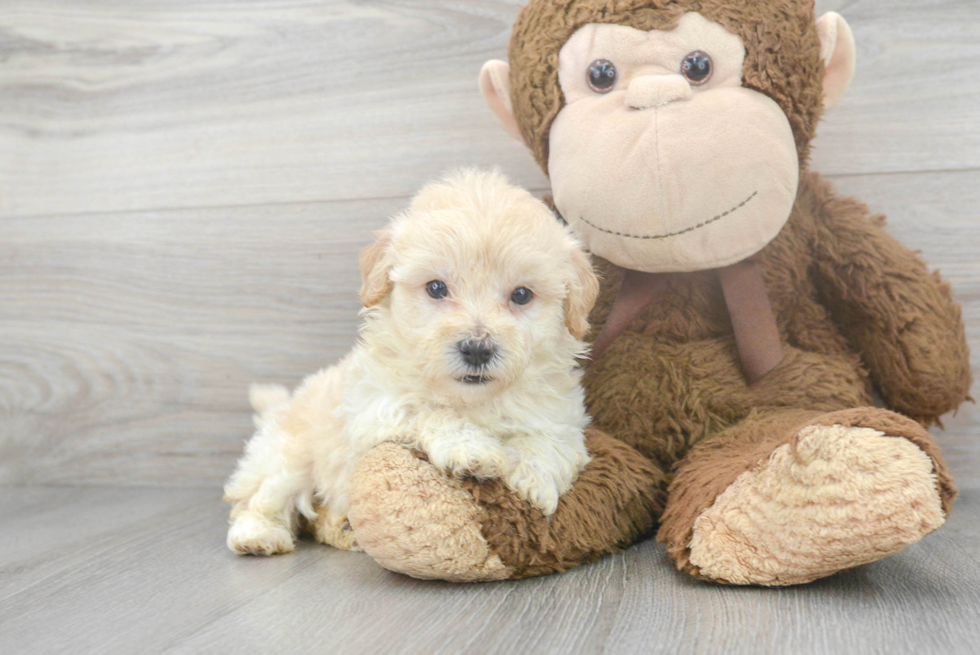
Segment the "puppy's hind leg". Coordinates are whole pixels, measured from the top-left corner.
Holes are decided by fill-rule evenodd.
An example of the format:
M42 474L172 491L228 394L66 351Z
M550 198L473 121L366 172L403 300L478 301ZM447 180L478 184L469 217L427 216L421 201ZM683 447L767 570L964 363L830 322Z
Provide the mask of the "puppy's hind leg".
M362 551L348 520L346 512L340 512L328 505L317 506L317 516L311 527L311 531L318 542L332 546L336 548L345 550Z
M225 501L234 503L231 513L227 544L231 550L240 554L271 555L293 551L298 510L312 517L310 476L295 462L288 461L283 451L284 436L272 420L262 419L260 428L247 446L245 455L240 462L237 470L225 487Z
M283 472L265 480L255 494L250 498L237 501L231 512L231 525L228 532L227 545L231 550L240 554L269 555L291 552L294 548L296 513L296 496L299 491L297 484L289 479L289 473Z

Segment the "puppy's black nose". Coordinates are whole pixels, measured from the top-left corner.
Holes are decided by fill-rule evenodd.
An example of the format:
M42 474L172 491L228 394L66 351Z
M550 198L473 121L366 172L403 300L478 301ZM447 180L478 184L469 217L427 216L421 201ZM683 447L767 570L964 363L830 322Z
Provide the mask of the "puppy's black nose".
M495 353L495 348L489 341L465 340L458 343L457 346L462 356L463 361L468 365L475 368L480 367L488 363L493 357Z

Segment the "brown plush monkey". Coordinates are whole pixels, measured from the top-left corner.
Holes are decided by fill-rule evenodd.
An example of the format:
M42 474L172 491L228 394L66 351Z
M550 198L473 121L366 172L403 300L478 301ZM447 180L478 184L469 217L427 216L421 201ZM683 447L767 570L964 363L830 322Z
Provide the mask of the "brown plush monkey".
M966 399L971 380L964 329L948 285L883 230L883 217L872 217L860 202L835 196L828 184L806 168L808 149L822 110L840 100L853 74L854 43L845 21L834 13L815 20L812 0L530 0L515 23L508 64L489 61L480 77L484 95L509 132L523 139L552 181L555 207L592 250L605 283L592 322L600 334L585 383L596 428L588 438L593 460L549 522L495 482L450 479L401 446L380 445L361 462L352 481L350 519L362 547L386 567L420 577L467 580L514 578L559 571L627 546L655 529L679 568L701 578L727 583L777 585L802 583L892 554L942 525L956 494L938 447L924 428ZM888 409L873 407L875 391Z

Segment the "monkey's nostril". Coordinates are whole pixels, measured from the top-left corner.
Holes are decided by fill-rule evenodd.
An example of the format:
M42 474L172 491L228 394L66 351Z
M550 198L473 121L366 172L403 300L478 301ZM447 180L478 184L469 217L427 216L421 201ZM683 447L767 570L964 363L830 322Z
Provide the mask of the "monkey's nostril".
M495 349L493 345L487 341L481 340L465 340L458 343L457 346L462 356L464 362L468 365L475 368L486 365L493 357L495 353Z

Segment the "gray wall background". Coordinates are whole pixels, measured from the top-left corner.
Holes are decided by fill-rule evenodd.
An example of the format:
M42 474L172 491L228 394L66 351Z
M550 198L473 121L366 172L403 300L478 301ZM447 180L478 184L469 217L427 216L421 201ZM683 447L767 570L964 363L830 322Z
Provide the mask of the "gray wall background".
M503 57L518 2L510 0L423 0L295 2L192 0L5 0L0 11L0 484L216 485L229 474L251 428L245 390L254 379L291 384L344 353L353 342L357 321L357 252L421 184L455 164L498 165L517 182L543 193L548 184L522 146L506 136L480 98L475 81L483 60ZM841 188L890 216L891 231L943 270L963 304L976 366L980 359L980 25L974 0L821 1L817 8L839 10L852 25L858 44L858 72L848 96L821 126L812 164ZM980 467L980 412L968 404L937 434L955 474L975 478Z

